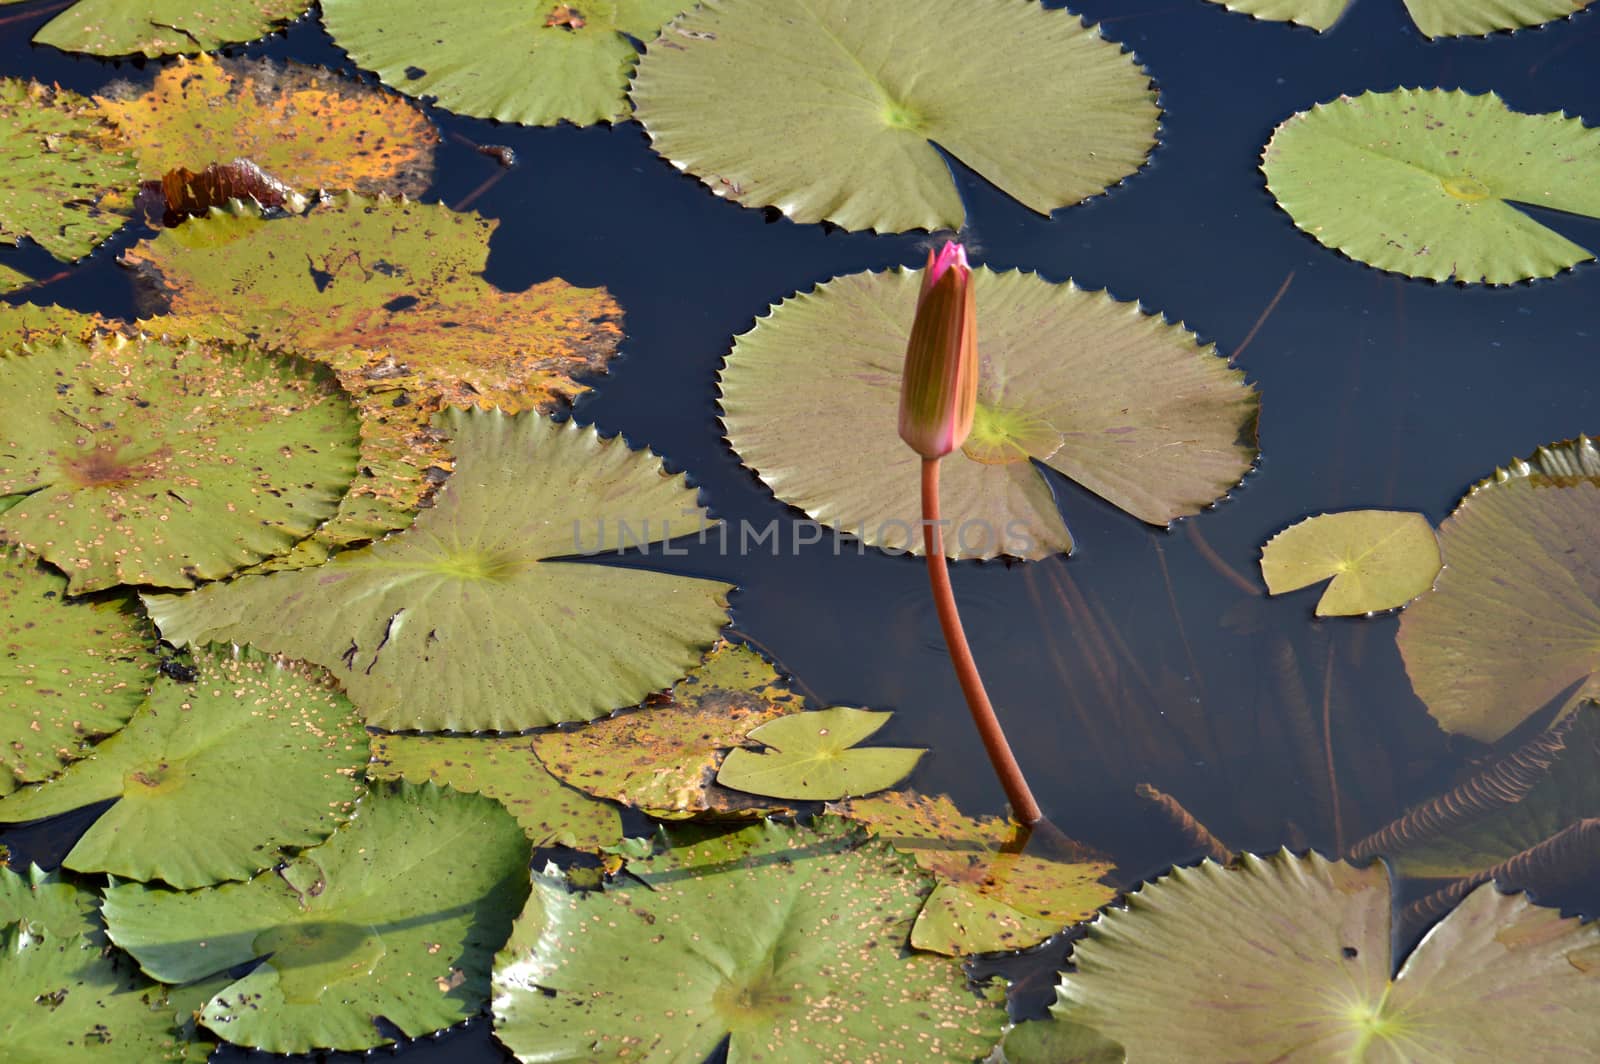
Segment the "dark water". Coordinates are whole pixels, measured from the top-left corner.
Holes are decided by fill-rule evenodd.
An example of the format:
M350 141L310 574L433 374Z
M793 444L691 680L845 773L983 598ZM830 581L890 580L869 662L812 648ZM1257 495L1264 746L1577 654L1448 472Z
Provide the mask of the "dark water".
M1567 111L1600 123L1600 14L1494 39L1428 42L1413 29L1399 0L1361 0L1330 34L1248 20L1201 0L1078 0L1075 8L1140 56L1162 88L1163 143L1146 169L1107 196L1042 219L967 172L958 174L980 260L1138 299L1233 353L1264 396L1259 467L1225 504L1168 532L1150 529L1056 478L1057 494L1080 548L1069 562L959 565L954 580L977 656L1042 804L1064 830L1114 854L1129 884L1195 855L1132 788L1148 781L1176 795L1231 846L1265 851L1285 844L1334 852L1336 837L1321 732L1326 698L1345 840L1354 840L1449 784L1484 748L1440 734L1410 689L1393 642L1396 619L1315 622L1315 590L1268 601L1244 592L1223 570L1256 584L1259 544L1307 513L1370 506L1420 510L1437 523L1472 482L1543 443L1594 431L1600 268L1590 263L1555 280L1497 289L1433 285L1378 273L1318 246L1273 205L1256 165L1272 127L1295 111L1342 94L1412 85L1498 91L1517 111ZM510 289L553 276L610 289L627 311L624 353L575 413L689 471L714 511L731 522L793 518L728 450L715 420L714 379L729 342L772 302L838 274L921 262L927 237L854 235L781 221L718 199L653 155L638 127L523 129L430 111L444 135L437 183L426 197L455 205L485 185L471 207L500 222L487 275ZM881 741L932 746L913 783L924 792L948 792L969 813L1000 813L1004 800L977 748L933 618L920 562L874 554L834 557L827 542L792 555L785 535L782 555L722 556L702 547L660 566L736 582L735 625L825 702L897 710ZM27 43L54 3L0 7L0 73L32 75L86 93L114 78L148 81L157 65L76 59ZM33 298L116 314L133 311L133 290L113 258L137 235L127 232ZM349 66L315 21L231 53ZM406 1060L501 1060L483 1020L403 1049ZM63 854L72 840L60 826L9 836L22 853ZM1540 213L1540 219L1589 248L1600 247L1600 221ZM504 175L473 143L511 145L521 164ZM4 249L0 261L49 273L41 253ZM1600 910L1600 889L1550 899L1590 913ZM1048 980L1038 980L1029 1001L1047 1000Z

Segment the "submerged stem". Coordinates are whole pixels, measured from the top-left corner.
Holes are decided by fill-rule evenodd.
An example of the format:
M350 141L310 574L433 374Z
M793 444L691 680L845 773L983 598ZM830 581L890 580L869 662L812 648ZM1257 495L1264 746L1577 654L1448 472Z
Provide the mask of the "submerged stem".
M967 642L955 601L943 548L939 501L939 458L924 458L922 464L922 501L925 554L935 607L951 660L970 711L992 765L1004 789L1016 819L1030 827L1042 822L1043 816L1022 774L993 709Z

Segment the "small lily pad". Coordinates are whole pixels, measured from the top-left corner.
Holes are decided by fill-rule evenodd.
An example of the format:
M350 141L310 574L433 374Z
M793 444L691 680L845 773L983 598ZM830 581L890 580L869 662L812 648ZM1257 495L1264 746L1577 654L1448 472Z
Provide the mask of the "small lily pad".
M804 708L802 699L790 690L770 665L748 647L721 643L712 650L705 661L673 686L666 703L624 712L578 729L548 732L534 737L534 746L544 764L557 778L585 792L635 807L657 819L676 820L699 816L736 818L760 815L775 806L717 786L714 780L728 750L748 744L751 730Z
M333 514L356 466L358 420L326 370L243 347L224 344L170 344L108 336L87 345L73 340L0 358L0 495L26 496L0 515L0 538L14 542L65 571L73 595L123 584L187 588L283 552Z
M628 77L638 57L633 40L651 41L666 21L692 5L694 0L587 0L570 6L551 0L481 0L473 4L441 4L423 0L323 0L323 20L332 38L359 66L374 71L383 83L412 96L433 98L442 107L455 113L528 125L554 125L564 120L579 125L625 120L631 115L626 93Z
M234 1044L279 1053L308 1053L315 1049L364 1050L394 1041L372 1022L380 1017L407 1036L425 1035L477 1014L487 998L490 961L528 895L529 845L511 816L489 798L403 784L394 792L369 794L357 816L325 843L275 871L246 882L184 893L134 885L107 889L103 911L111 940L133 955L145 972L166 983L185 983L260 961L205 1003L200 1023Z
M417 784L430 781L464 792L481 794L499 801L511 812L535 847L559 845L588 850L619 845L623 840L621 818L616 809L558 781L544 767L537 755L535 739L530 736L506 738L424 735L382 734L371 737L373 761L367 772L374 779L403 779Z
M103 56L193 54L259 38L292 22L310 8L312 0L80 0L48 23L34 36L34 43L48 44L61 50Z
M1007 1032L1000 1048L985 1064L1123 1064L1127 1057L1123 1048L1092 1029L1056 1015L1057 1008L1053 1006L1051 1018L1042 1020L1031 1020L1017 1025Z
M228 60L202 55L193 60L180 59L156 72L154 83L141 95L100 95L95 102L133 152L142 178L156 179L183 166L194 170L243 157L298 191L309 192L321 189L416 195L430 184L437 133L422 112L403 99L321 68L259 60Z
M67 763L83 755L85 741L121 728L141 703L156 674L155 634L130 598L118 598L95 602L66 600L67 579L33 559L0 548L0 797L22 784L47 780Z
M1322 103L1283 122L1265 149L1262 166L1272 193L1298 226L1323 244L1380 269L1441 281L1500 284L1552 276L1595 255L1539 223L1511 204L1521 203L1600 218L1600 132L1563 113L1530 115L1513 112L1498 96L1432 89L1402 89Z
M1476 35L1539 25L1571 15L1589 5L1593 0L1404 0L1407 9L1421 31L1430 38ZM1345 12L1354 0L1210 0L1233 10L1265 20L1288 21L1322 30L1330 28Z
M364 549L341 552L321 568L243 577L184 596L147 596L145 602L164 638L178 646L210 641L246 643L327 666L373 726L392 730L519 731L564 721L592 719L665 688L695 664L727 620L727 583L571 559L596 523L614 537L624 525L652 542L701 530L710 521L681 475L668 476L654 456L570 421L560 424L536 415L449 411L441 423L454 441L458 467L433 505L409 529Z
M1284 853L1267 859L1247 854L1235 871L1210 862L1174 872L1130 895L1127 910L1111 909L1089 926L1088 937L1073 948L1074 971L1063 975L1058 994L1074 1018L1125 1046L1131 1060L1166 1060L1180 1046L1185 1060L1533 1061L1571 1059L1575 1047L1592 1045L1600 996L1600 925L1582 923L1485 885L1476 890L1426 936L1392 978L1389 882L1382 864L1362 868Z
M0 821L17 822L48 817L111 798L118 799L79 840L62 862L70 869L138 880L158 879L178 888L195 888L226 880L243 880L278 861L284 849L318 844L348 817L365 787L360 773L369 756L366 733L348 700L329 682L326 673L275 660L256 652L209 648L194 652L195 680L184 682L163 676L129 724L52 782L16 793L0 803Z
M981 362L974 430L963 450L941 461L945 552L952 558L1043 557L1073 548L1049 484L1034 462L1046 464L1141 520L1161 526L1212 504L1242 478L1253 463L1259 398L1240 372L1186 330L1109 296L1019 272L996 273L981 267L973 270ZM898 436L897 417L905 345L916 306L921 270L845 275L780 304L736 340L720 377L722 416L732 447L776 494L817 521L890 551L922 552L919 458Z
M730 833L665 837L675 847L628 867L649 887L570 895L561 880L542 876L506 947L495 959L494 1006L496 1036L521 1060L630 1061L651 1064L702 1060L730 1036L729 1059L789 1064L841 1061L915 1062L977 1059L996 1042L1005 1012L969 989L959 966L947 959L905 952L906 934L927 890L927 879L886 847L826 824L821 833L762 821ZM636 971L664 973L661 979L617 978L620 956Z
M59 88L15 78L0 78L0 244L15 244L28 237L60 260L80 259L124 224L131 210L138 171L131 156L122 151L114 131L89 99Z
M767 797L800 800L836 800L890 788L910 774L926 749L856 746L884 726L893 714L839 706L822 710L785 716L753 728L744 738L769 748L761 753L744 747L731 750L717 773L717 782L722 786Z
M1263 549L1260 566L1270 594L1282 594L1333 578L1316 607L1317 616L1351 616L1398 608L1430 589L1441 567L1438 542L1431 525L1421 513L1363 510L1318 515L1293 525L1270 540Z
M1397 641L1414 689L1443 729L1494 743L1559 696L1565 713L1585 699L1600 697L1600 569L1593 547L1600 534L1600 452L1587 436L1541 448L1531 460L1516 462L1475 486L1438 529L1445 566L1436 588L1401 615Z

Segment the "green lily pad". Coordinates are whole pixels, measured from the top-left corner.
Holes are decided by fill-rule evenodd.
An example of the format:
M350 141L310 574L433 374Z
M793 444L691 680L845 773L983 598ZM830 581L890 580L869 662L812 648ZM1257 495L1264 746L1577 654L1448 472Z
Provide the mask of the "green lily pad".
M702 1060L730 1035L729 1059L810 1064L820 1061L914 1062L977 1059L997 1040L1005 1013L969 988L957 963L904 950L908 930L928 888L924 877L886 847L828 825L820 833L761 821L731 833L667 838L678 847L628 867L650 887L570 895L558 878L538 877L529 904L495 963L494 1004L496 1035L520 1060L630 1061L651 1064ZM625 957L630 971L661 974L660 978L618 978L618 959Z
M0 548L0 797L22 784L47 780L67 763L83 755L85 740L114 732L124 725L140 704L156 675L155 634L129 598L91 602L66 600L67 579L37 561Z
M1539 25L1568 16L1588 6L1593 0L1405 0L1405 6L1421 31L1430 38L1475 35ZM1344 14L1353 0L1210 0L1233 10L1266 20L1288 21L1322 30L1328 29Z
M250 881L183 893L126 884L107 889L103 910L109 935L153 977L168 983L188 983L255 960L262 962L211 998L201 1012L201 1024L234 1044L280 1053L305 1053L317 1049L363 1050L392 1042L372 1021L381 1016L407 1036L420 1036L473 1016L486 1001L491 958L528 895L529 845L513 819L492 799L403 784L393 792L375 792L363 801L359 815L317 848L307 851L283 868Z
M162 677L127 725L50 783L18 792L0 804L0 821L17 822L48 817L111 798L119 799L80 839L63 861L66 867L82 872L106 872L125 879L159 880L181 889L246 878L278 861L286 848L317 845L350 815L365 786L360 773L369 756L366 734L352 706L321 671L279 661L254 651L196 650L192 683Z
M542 765L532 736L496 739L480 737L382 734L371 737L373 760L367 774L374 779L404 779L413 783L434 782L462 792L483 794L500 802L511 812L535 847L559 845L588 850L618 845L623 841L621 818L616 809L558 781Z
M25 876L0 864L0 926L20 925L23 933L36 936L46 934L59 938L69 938L77 935L94 936L101 934L101 926L97 917L98 899L96 895L63 881L57 872L47 873L31 863Z
M432 3L427 0L323 0L323 20L332 38L360 67L374 71L384 84L413 96L433 98L443 108L461 114L527 125L554 125L563 120L581 125L628 119L627 82L638 56L630 38L647 41L655 37L665 22L692 5L694 0L583 0L570 6L549 0L488 0L470 5Z
M748 744L751 730L803 708L803 700L789 689L769 663L747 647L722 643L714 648L703 663L674 685L665 704L650 705L575 729L548 732L534 737L534 748L549 771L569 785L596 796L631 805L658 819L674 820L694 817L733 818L756 816L774 810L775 803L757 800L717 786L715 778L728 750Z
M33 278L9 266L0 264L0 294L9 293L33 282Z
M593 719L668 686L696 663L727 620L726 583L562 558L619 538L623 526L653 542L703 529L709 520L681 475L667 476L654 456L570 422L559 424L534 414L449 411L441 423L454 439L458 466L433 507L423 512L410 529L364 549L342 552L321 568L244 577L185 596L148 596L144 601L166 640L178 646L208 641L247 643L329 667L371 724L385 729L518 731L564 721Z
M745 738L768 748L760 752L746 748L731 749L718 772L716 782L725 787L771 798L803 800L836 800L888 789L909 775L926 750L921 748L860 747L856 745L877 732L893 714L845 707L834 707L813 712L793 714L763 724L746 733Z
M1113 870L1112 862L1084 847L1044 857L1025 849L1030 834L1019 825L994 818L968 818L947 798L898 793L856 800L830 809L863 824L870 834L894 846L940 880L913 926L911 942L915 948L954 955L1021 949L1036 945L1067 927L1088 918L1116 896L1116 889L1103 881Z
M573 378L603 370L621 340L620 308L603 288L584 289L555 278L512 293L495 287L482 278L496 222L437 206L340 194L303 216L264 220L253 212L219 212L189 222L127 252L123 258L169 302L171 314L142 324L149 332L248 339L274 349L289 349L330 364L357 405L362 419L361 471L335 518L273 567L298 568L321 563L332 551L407 527L449 463L443 437L430 422L441 406L553 411L588 389Z
M1050 1019L1028 1021L1017 1025L1007 1032L1000 1048L985 1064L1123 1064L1127 1057L1123 1048L1092 1029L1056 1016L1054 1006Z
M1161 526L1213 503L1247 473L1254 459L1258 397L1240 372L1185 330L1108 296L1018 272L996 273L981 267L973 270L981 363L974 430L962 452L942 460L942 515L947 522L945 549L951 558L989 558L1004 554L1031 559L1071 550L1072 542L1038 460L1143 521ZM900 377L922 271L899 270L843 276L784 302L735 341L720 378L723 419L732 446L778 497L820 522L888 550L921 553L919 456L904 444L897 432Z
M1265 149L1262 167L1273 195L1298 226L1325 245L1379 269L1440 281L1501 284L1551 276L1595 256L1511 205L1517 202L1600 218L1600 132L1562 113L1528 115L1511 111L1498 96L1432 89L1402 89L1322 103L1283 122Z
M964 208L938 146L1041 215L1100 193L1140 169L1155 144L1159 117L1155 89L1135 59L1071 13L1008 0L875 0L869 6L844 0L704 0L694 10L672 22L641 59L631 87L637 113L659 155L699 178L715 193L748 206L774 206L798 222L828 221L850 230L960 229Z
M1442 565L1437 539L1425 516L1416 513L1374 510L1361 510L1319 515L1299 522L1274 537L1263 548L1260 566L1270 594L1282 594L1333 578L1316 607L1317 616L1350 616L1399 608L1430 589Z
M226 45L254 40L289 24L309 9L313 0L80 0L44 26L33 40L62 50L104 56L142 55L150 57L211 51Z
M1357 859L1382 855L1405 877L1456 878L1473 875L1494 867L1538 845L1574 823L1600 815L1600 705L1588 703L1528 743L1439 796L1421 804L1351 848Z
M1403 612L1396 638L1414 689L1443 730L1495 742L1559 696L1564 714L1585 699L1600 697L1600 564L1592 549L1600 530L1600 452L1587 436L1542 448L1531 460L1516 462L1475 486L1438 529L1445 566L1435 589Z
M1571 1059L1575 1047L1592 1045L1600 988L1600 925L1580 923L1484 885L1430 931L1391 980L1390 883L1381 863L1362 868L1284 853L1265 859L1247 854L1236 871L1209 862L1171 874L1129 896L1127 910L1108 910L1074 949L1075 971L1063 975L1058 994L1075 1019L1125 1046L1129 1059L1166 1060L1180 1046L1185 1060L1533 1061Z
M7 1060L23 1064L71 1064L88 1059L124 1061L184 1061L188 1051L175 1034L172 1012L164 1004L164 988L145 981L127 961L108 954L93 936L29 932L18 926L0 928L0 1045L6 1046Z
M89 345L73 341L0 358L0 495L27 495L0 516L0 539L9 539L65 571L73 594L126 584L185 589L286 550L334 512L357 463L357 420L329 373L313 366L233 345L122 340L112 335Z
M0 351L7 351L27 345L50 345L65 337L88 341L109 322L94 316L53 305L20 304L0 304Z
M92 101L65 90L21 79L0 78L0 244L15 244L28 237L60 260L80 259L124 224L131 209L138 171L132 157L119 150L113 128L97 112Z

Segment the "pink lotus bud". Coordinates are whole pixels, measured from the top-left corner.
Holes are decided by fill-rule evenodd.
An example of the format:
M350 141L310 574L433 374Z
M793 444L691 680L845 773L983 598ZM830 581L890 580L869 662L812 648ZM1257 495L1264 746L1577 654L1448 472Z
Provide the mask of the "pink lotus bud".
M963 445L973 426L978 378L974 294L965 249L961 244L948 241L936 255L930 250L907 349L902 378L899 432L907 444L925 458L940 458Z

